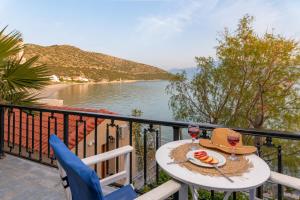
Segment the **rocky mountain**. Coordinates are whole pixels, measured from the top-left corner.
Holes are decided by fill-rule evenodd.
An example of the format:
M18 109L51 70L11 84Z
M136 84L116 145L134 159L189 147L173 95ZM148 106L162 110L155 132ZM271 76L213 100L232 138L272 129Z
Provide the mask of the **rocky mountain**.
M85 51L73 46L65 45L42 46L33 44L25 44L24 57L29 58L38 54L39 57L38 64L48 64L52 74L59 76L66 76L70 77L83 76L91 80L100 81L126 80L144 80L165 79L169 79L173 76L168 72L156 67L123 59L100 53Z

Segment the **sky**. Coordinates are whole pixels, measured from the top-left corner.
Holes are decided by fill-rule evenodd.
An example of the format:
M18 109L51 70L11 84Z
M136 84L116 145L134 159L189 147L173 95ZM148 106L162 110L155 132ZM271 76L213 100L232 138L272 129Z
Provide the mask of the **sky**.
M246 14L255 16L254 28L260 34L270 30L289 38L300 40L300 0L272 0L158 0L45 0L0 0L0 29L7 25L9 30L17 30L22 33L25 43L32 43L42 45L69 44L85 50L99 52L159 67L168 70L174 68L186 68L196 66L194 56L214 56L217 43L217 38L226 26L231 32L235 29L239 19Z

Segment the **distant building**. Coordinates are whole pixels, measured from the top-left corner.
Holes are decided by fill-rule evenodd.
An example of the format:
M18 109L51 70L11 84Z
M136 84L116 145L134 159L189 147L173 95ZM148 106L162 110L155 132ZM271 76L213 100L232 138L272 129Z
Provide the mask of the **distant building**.
M67 76L60 76L60 80L65 81L72 81L72 78Z
M86 78L81 76L75 76L77 77L73 77L73 79L74 81L87 82L90 80Z
M59 78L57 78L59 77L55 75L51 75L50 78L51 81L54 82L60 82Z

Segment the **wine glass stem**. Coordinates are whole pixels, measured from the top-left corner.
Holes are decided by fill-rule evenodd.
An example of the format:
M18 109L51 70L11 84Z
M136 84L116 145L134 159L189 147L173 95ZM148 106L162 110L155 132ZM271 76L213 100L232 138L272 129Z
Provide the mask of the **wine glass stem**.
M195 150L194 144L195 138L192 137L192 141L191 145L190 150Z

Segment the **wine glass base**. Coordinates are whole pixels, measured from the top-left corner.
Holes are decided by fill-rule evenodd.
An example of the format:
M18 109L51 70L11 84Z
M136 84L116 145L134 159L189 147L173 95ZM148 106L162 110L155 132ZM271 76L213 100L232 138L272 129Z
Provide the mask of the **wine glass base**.
M230 155L228 158L228 160L235 161L239 161L239 158L238 157L234 155Z
M191 146L190 149L192 151L199 149L195 146ZM193 145L193 144L192 143L192 145Z

